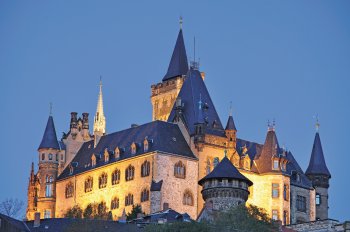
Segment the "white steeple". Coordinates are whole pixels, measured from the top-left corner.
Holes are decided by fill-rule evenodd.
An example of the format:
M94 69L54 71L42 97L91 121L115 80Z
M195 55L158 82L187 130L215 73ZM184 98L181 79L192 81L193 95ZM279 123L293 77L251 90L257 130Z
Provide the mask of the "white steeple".
M106 122L103 109L103 104L102 85L102 81L100 76L99 93L98 97L97 108L96 113L94 119L94 128L93 126L94 134L97 135L101 136L106 133L105 132L106 126Z

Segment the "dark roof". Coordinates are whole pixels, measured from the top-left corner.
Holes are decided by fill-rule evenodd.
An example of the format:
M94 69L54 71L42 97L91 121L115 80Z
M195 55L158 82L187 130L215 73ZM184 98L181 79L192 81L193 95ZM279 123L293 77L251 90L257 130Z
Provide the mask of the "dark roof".
M206 133L221 136L225 136L223 127L214 105L207 89L199 71L195 69L191 68L187 74L185 80L181 89L178 95L184 105L183 108L182 115L184 119L184 122L189 131L190 135L193 135L195 131L195 127L194 125L198 120L198 115L202 114L207 124ZM169 122L173 122L175 118L175 105L174 105L168 119ZM199 112L198 104L201 99L202 105L202 112Z
M94 146L94 141L85 142L70 164L77 163L73 169L73 175L86 171L115 162L144 154L149 152L158 151L186 157L194 159L197 159L191 150L181 132L177 124L160 121L155 121L117 132L103 136L101 138L95 149ZM69 171L70 171L68 166L57 179L61 179L70 176ZM109 162L104 162L103 154L106 148L108 150L110 155ZM119 159L115 159L113 154L116 147L117 147L121 150ZM96 167L91 167L91 158L94 153L96 157ZM149 143L149 147L147 151L144 151L143 143L146 137ZM131 144L136 143L137 149L136 154L131 154Z
M291 152L288 152L286 156L289 162L287 164L287 173L291 176L290 180L291 184L292 185L304 188L312 189L313 187L312 183L307 177L295 159ZM293 176L297 174L299 174L300 180L295 179L295 176Z
M225 130L233 130L237 131L234 121L232 116L230 115L228 119L227 124Z
M31 230L29 230L24 222L13 218L6 215L0 213L0 219L7 222L7 223L11 225L12 228L15 228L21 231L25 232L29 232ZM0 228L4 228L5 224L3 221L3 226ZM5 227L8 229L10 229L8 225ZM2 231L1 229L0 231ZM11 229L10 231L12 231Z
M244 181L249 185L253 184L250 180L240 173L237 168L233 165L229 159L225 156L219 164L214 168L212 172L211 172L206 176L197 182L201 185L207 180L214 179L227 179L232 180L232 179Z
M187 73L188 69L188 63L187 58L184 41L183 36L182 29L180 29L172 56L169 65L168 70L162 81L165 81L177 76L184 75Z
M169 223L179 221L191 221L191 220L190 216L186 213L182 214L174 210L169 208L170 209L160 211L155 213L150 214L143 217L135 220L135 222L154 223L159 223L157 222L161 219L166 219L166 222Z
M48 120L43 137L39 147L38 150L44 148L51 148L59 150L60 149L57 138L54 124L52 116L49 116Z
M320 138L318 131L315 136L314 142L313 146L310 160L309 165L306 171L306 175L315 175L319 174L324 175L331 177L331 175L326 165Z
M158 182L156 182L152 180L151 184L150 191L161 191L163 180L161 180Z

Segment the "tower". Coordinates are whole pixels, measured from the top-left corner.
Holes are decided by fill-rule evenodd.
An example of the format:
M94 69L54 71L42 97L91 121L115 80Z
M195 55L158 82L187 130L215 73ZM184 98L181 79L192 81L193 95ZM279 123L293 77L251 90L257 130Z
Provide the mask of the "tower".
M311 180L316 192L315 198L316 210L316 219L319 220L328 219L328 197L329 179L332 177L326 165L318 129L319 129L319 124L317 121L316 128L316 132L315 136L311 155L309 164L307 169L305 173L310 180Z
M100 137L104 135L106 131L106 120L104 115L103 104L102 85L102 81L100 78L99 91L97 106L96 113L94 119L94 126L93 131L94 129L94 135Z
M230 107L230 111L229 116L225 129L225 134L228 140L228 148L231 150L236 149L236 137L237 131L232 115L232 107Z
M34 218L34 215L37 209L37 204L38 198L37 193L37 184L38 184L34 169L34 162L32 162L31 167L30 175L29 179L27 196L28 202L27 200L26 218L29 220Z
M56 190L56 180L58 172L59 157L60 147L57 138L53 118L50 114L43 137L38 149L39 161L39 168L37 176L39 183L38 193L37 210L41 214L41 218L51 218L55 217Z

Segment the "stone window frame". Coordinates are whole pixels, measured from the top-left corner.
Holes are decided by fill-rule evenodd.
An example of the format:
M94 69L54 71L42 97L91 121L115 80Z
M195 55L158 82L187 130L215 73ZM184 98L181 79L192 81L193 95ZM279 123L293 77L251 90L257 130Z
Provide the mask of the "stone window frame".
M296 206L297 211L302 212L306 212L307 210L306 204L307 200L307 198L306 197L301 195L297 195Z
M181 160L176 163L175 162L174 169L174 176L177 178L185 179L186 177L186 167L184 163Z
M51 176L47 175L46 176L45 192L45 197L52 197L53 195L53 185L54 179L52 175Z
M53 154L51 153L49 153L48 158L49 156L49 160L53 160Z
M104 151L104 160L106 163L109 162L109 153L107 147Z
M115 159L119 159L120 155L120 150L118 146L117 146L114 151L114 155Z
M279 183L273 183L271 184L272 188L272 196L271 194L272 198L279 198Z
M187 188L184 192L183 197L183 205L193 206L194 204L194 198L192 192L188 189Z
M289 185L285 184L283 186L283 197L285 201L289 201Z
M120 179L121 173L119 169L117 167L113 172L111 176L112 185L115 185L120 183Z
M111 201L111 210L118 209L119 207L119 198L118 197L114 197Z
M135 143L132 143L130 147L131 149L131 153L132 155L136 154L137 150L137 147Z
M130 181L134 179L135 167L130 164L125 170L125 179L126 181Z
M125 206L128 206L133 205L133 194L129 193L128 194L127 196L126 194L125 201Z
M72 182L71 181L66 184L65 192L65 196L66 198L70 198L74 196L74 186Z
M106 172L103 172L99 177L99 189L105 188L107 185L108 180L108 176Z
M279 170L280 168L280 164L278 159L276 158L274 158L272 164L272 169L275 170Z
M288 218L289 215L287 210L284 210L283 213L283 225L285 225L289 224L288 221L289 216Z
M321 194L317 193L315 195L315 205L317 206L321 205L321 201L322 203L321 198Z
M144 202L149 201L150 192L149 191L147 188L144 188L141 192L141 202Z
M279 214L278 209L272 209L271 214L271 219L274 221L278 221L279 219Z
M42 153L41 155L41 159L42 161L45 160L45 153Z
M96 158L95 154L92 154L91 159L91 163L92 167L96 166Z
M93 177L89 176L90 177L87 177L84 183L84 189L85 193L90 192L93 190Z
M141 168L141 177L146 177L150 175L150 162L147 160L146 160L142 163Z
M44 219L47 219L51 218L51 210L49 209L45 209L44 212Z

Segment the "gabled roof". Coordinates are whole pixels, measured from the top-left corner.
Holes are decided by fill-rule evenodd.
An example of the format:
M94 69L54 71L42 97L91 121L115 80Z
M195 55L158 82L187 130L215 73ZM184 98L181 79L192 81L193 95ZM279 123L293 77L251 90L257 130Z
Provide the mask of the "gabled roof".
M229 159L225 156L219 164L214 168L212 172L211 172L206 176L200 180L199 180L198 184L202 185L206 180L217 179L239 180L244 181L250 186L253 184L250 180L240 173L237 168L233 165Z
M2 224L5 225L4 221L5 221L12 226L10 226L4 227L6 226L1 227L1 224L0 227L1 228L4 228L0 230L1 231L5 231L5 229L8 229L10 231L17 231L30 232L29 228L26 226L25 222L15 219L6 215L0 213L0 221L3 220ZM17 228L16 229L16 230L13 229Z
M184 118L184 122L189 131L192 136L195 132L195 128L194 124L198 121L198 118L202 112L202 114L207 124L206 133L221 136L225 136L223 127L212 100L199 71L196 69L190 68L186 76L186 78L180 91L178 95L181 99L182 103L184 104L182 114ZM175 118L175 110L176 106L174 105L167 122L173 122ZM202 105L201 109L198 106L198 102L202 101ZM202 110L200 113L199 110Z
M71 163L76 163L76 164L71 175L75 175L96 168L126 159L139 156L150 152L157 151L185 157L193 159L197 159L191 150L177 124L160 121L154 121L139 126L102 136L95 148L94 147L94 141L89 141L84 143ZM59 180L70 176L69 164L67 167L58 178ZM106 148L110 155L109 161L105 163L103 156ZM91 164L91 158L94 153L96 157L96 166L92 167ZM118 147L120 151L119 159L114 157L114 150ZM149 142L147 151L144 151L144 141L147 136ZM135 154L132 154L131 149L131 144L135 143L137 148Z
M43 137L38 149L38 150L44 148L51 148L59 150L60 148L59 144L58 143L55 128L52 116L49 116L48 120Z
M313 187L312 183L307 177L295 159L292 153L289 151L286 156L289 162L287 164L287 173L291 176L290 181L291 185L292 185L304 188L312 189ZM299 181L293 178L293 173L298 174L299 174L300 179Z
M234 121L232 115L230 115L228 119L227 124L225 130L233 130L237 131Z
M188 63L187 58L184 41L183 36L182 29L180 29L172 56L169 65L168 70L162 81L165 81L177 76L184 75L187 73L188 69Z
M318 131L315 136L314 142L313 146L310 160L309 165L305 173L307 174L305 175L315 175L319 174L324 175L331 177L331 175L326 165L320 138Z

